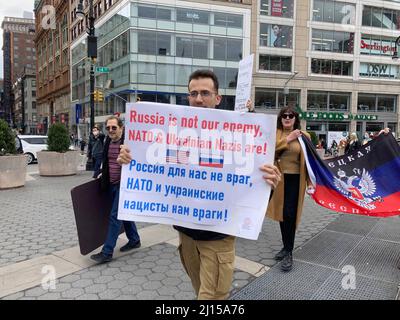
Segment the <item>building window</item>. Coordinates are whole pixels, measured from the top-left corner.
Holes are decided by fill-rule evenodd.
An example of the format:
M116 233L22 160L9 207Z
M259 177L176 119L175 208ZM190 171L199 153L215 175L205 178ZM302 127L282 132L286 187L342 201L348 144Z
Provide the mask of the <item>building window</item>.
M292 37L293 29L291 26L287 26L274 24L268 24L260 23L260 46L269 47L292 48Z
M282 89L257 88L255 90L255 104L256 108L265 109L274 109L283 108L284 104L285 97ZM296 90L289 90L289 94L286 97L286 105L295 108L300 105L300 91Z
M62 25L61 23L62 36L62 40L63 44L67 44L68 42L68 27L67 14L65 14L63 18Z
M207 38L203 39L199 38L193 38L193 58L200 59L208 59L208 42L209 42Z
M328 60L324 59L312 59L311 62L311 72L315 74L326 74L342 76L351 76L352 74L352 66L353 62L349 61Z
M289 18L293 18L293 14L294 0L261 0L260 3L260 14L263 15L280 17Z
M192 38L190 37L185 37L177 36L176 39L176 55L177 57L181 57L192 58L193 54L192 42Z
M396 104L397 96L385 95L379 95L359 93L358 96L358 108L357 106L358 111L371 112L386 112L395 113L397 108L396 109L397 102Z
M214 24L215 26L219 26L231 28L242 28L243 26L243 20L242 16L238 15L221 13L214 13Z
M349 130L349 124L347 123L337 122L339 123L330 122L328 124L327 122L328 131L343 132L348 132ZM339 142L338 140L337 142Z
M155 55L156 53L156 32L146 31L139 31L138 34L138 51L140 54L144 54Z
M227 42L227 58L225 58L229 61L240 61L242 58L242 51L243 41L238 39L229 39L228 37Z
M363 26L379 28L387 29L392 30L400 30L400 22L399 24L400 11L379 7L363 6L362 21Z
M168 56L171 55L171 35L167 33L157 33L157 54L160 55L164 55Z
M279 56L267 55L260 54L259 59L259 70L278 71L290 72L291 71L291 67L292 57Z
M377 133L384 128L384 123L380 122L367 122L366 125L366 132Z
M348 53L352 54L354 49L354 33L343 32L323 30L313 29L312 32L312 50L317 51L322 51L344 53Z
M313 21L329 22L333 23L344 24L355 24L355 5L350 3L342 2L331 0L313 0Z
M332 92L314 91L309 91L307 99L307 110L330 111L349 111L350 107L351 93Z
M170 21L171 19L172 14L170 9L159 7L155 7L138 5L138 17L143 18L151 19L164 20Z
M155 7L139 6L138 9L138 17L141 18L155 19L157 18L156 9Z

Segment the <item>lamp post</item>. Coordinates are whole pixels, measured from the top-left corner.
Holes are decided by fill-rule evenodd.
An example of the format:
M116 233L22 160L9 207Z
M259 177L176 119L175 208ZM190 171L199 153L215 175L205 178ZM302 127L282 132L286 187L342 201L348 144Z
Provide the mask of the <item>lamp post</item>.
M298 73L298 71L294 71L293 75L285 82L284 87L284 107L286 107L287 101L287 96L289 93L289 88L288 90L287 85L291 79L293 79Z
M94 114L95 98L94 100L95 82L94 65L96 61L97 57L97 38L95 35L95 28L94 24L95 20L93 6L93 0L88 0L89 8L89 12L88 16L89 24L87 31L88 36L87 41L87 56L90 60L90 130L89 134L94 126L95 118ZM85 16L83 5L83 0L79 0L77 8L77 15L80 20L84 20Z
M87 40L87 56L90 60L90 116L89 133L88 137L90 142L90 136L93 128L95 124L95 117L94 112L95 101L94 94L95 88L95 84L94 65L96 61L97 57L97 38L95 35L95 26L94 24L95 20L93 6L93 0L88 0L89 8L89 12L88 16L89 24L87 31L86 31L88 35ZM77 15L82 22L84 20L85 16L83 5L83 0L79 0L77 11ZM93 164L92 160L88 159L86 166L86 170L92 170Z

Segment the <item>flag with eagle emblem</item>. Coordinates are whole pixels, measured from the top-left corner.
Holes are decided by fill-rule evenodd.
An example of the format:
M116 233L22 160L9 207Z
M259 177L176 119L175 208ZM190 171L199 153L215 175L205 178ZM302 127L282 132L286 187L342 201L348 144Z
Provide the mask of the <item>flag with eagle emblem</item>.
M386 135L382 134L353 152L339 157L323 160L318 155L310 140L302 135L299 140L305 155L308 173L315 190L312 197L316 203L333 211L344 213L358 214L379 217L386 217L400 215L400 147L391 133Z

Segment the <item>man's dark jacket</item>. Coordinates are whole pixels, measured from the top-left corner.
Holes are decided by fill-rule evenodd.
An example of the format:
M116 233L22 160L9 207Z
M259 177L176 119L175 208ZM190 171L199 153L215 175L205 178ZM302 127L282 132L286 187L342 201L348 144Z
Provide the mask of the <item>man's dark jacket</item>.
M101 174L102 172L101 179L101 187L103 191L108 190L108 189L110 185L109 164L108 153L111 140L109 136L107 136L104 145L102 161L102 165ZM124 134L123 132L121 139L121 144L125 143L124 142Z

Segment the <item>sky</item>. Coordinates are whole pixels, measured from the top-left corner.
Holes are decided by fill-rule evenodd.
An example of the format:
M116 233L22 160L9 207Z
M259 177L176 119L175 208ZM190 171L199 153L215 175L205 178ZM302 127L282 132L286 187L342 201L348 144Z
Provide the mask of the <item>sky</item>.
M23 12L25 11L32 12L33 15L34 0L0 0L0 27L5 16L19 17L23 18ZM1 28L0 33L0 78L3 78L3 52L2 48L3 44L3 31Z

